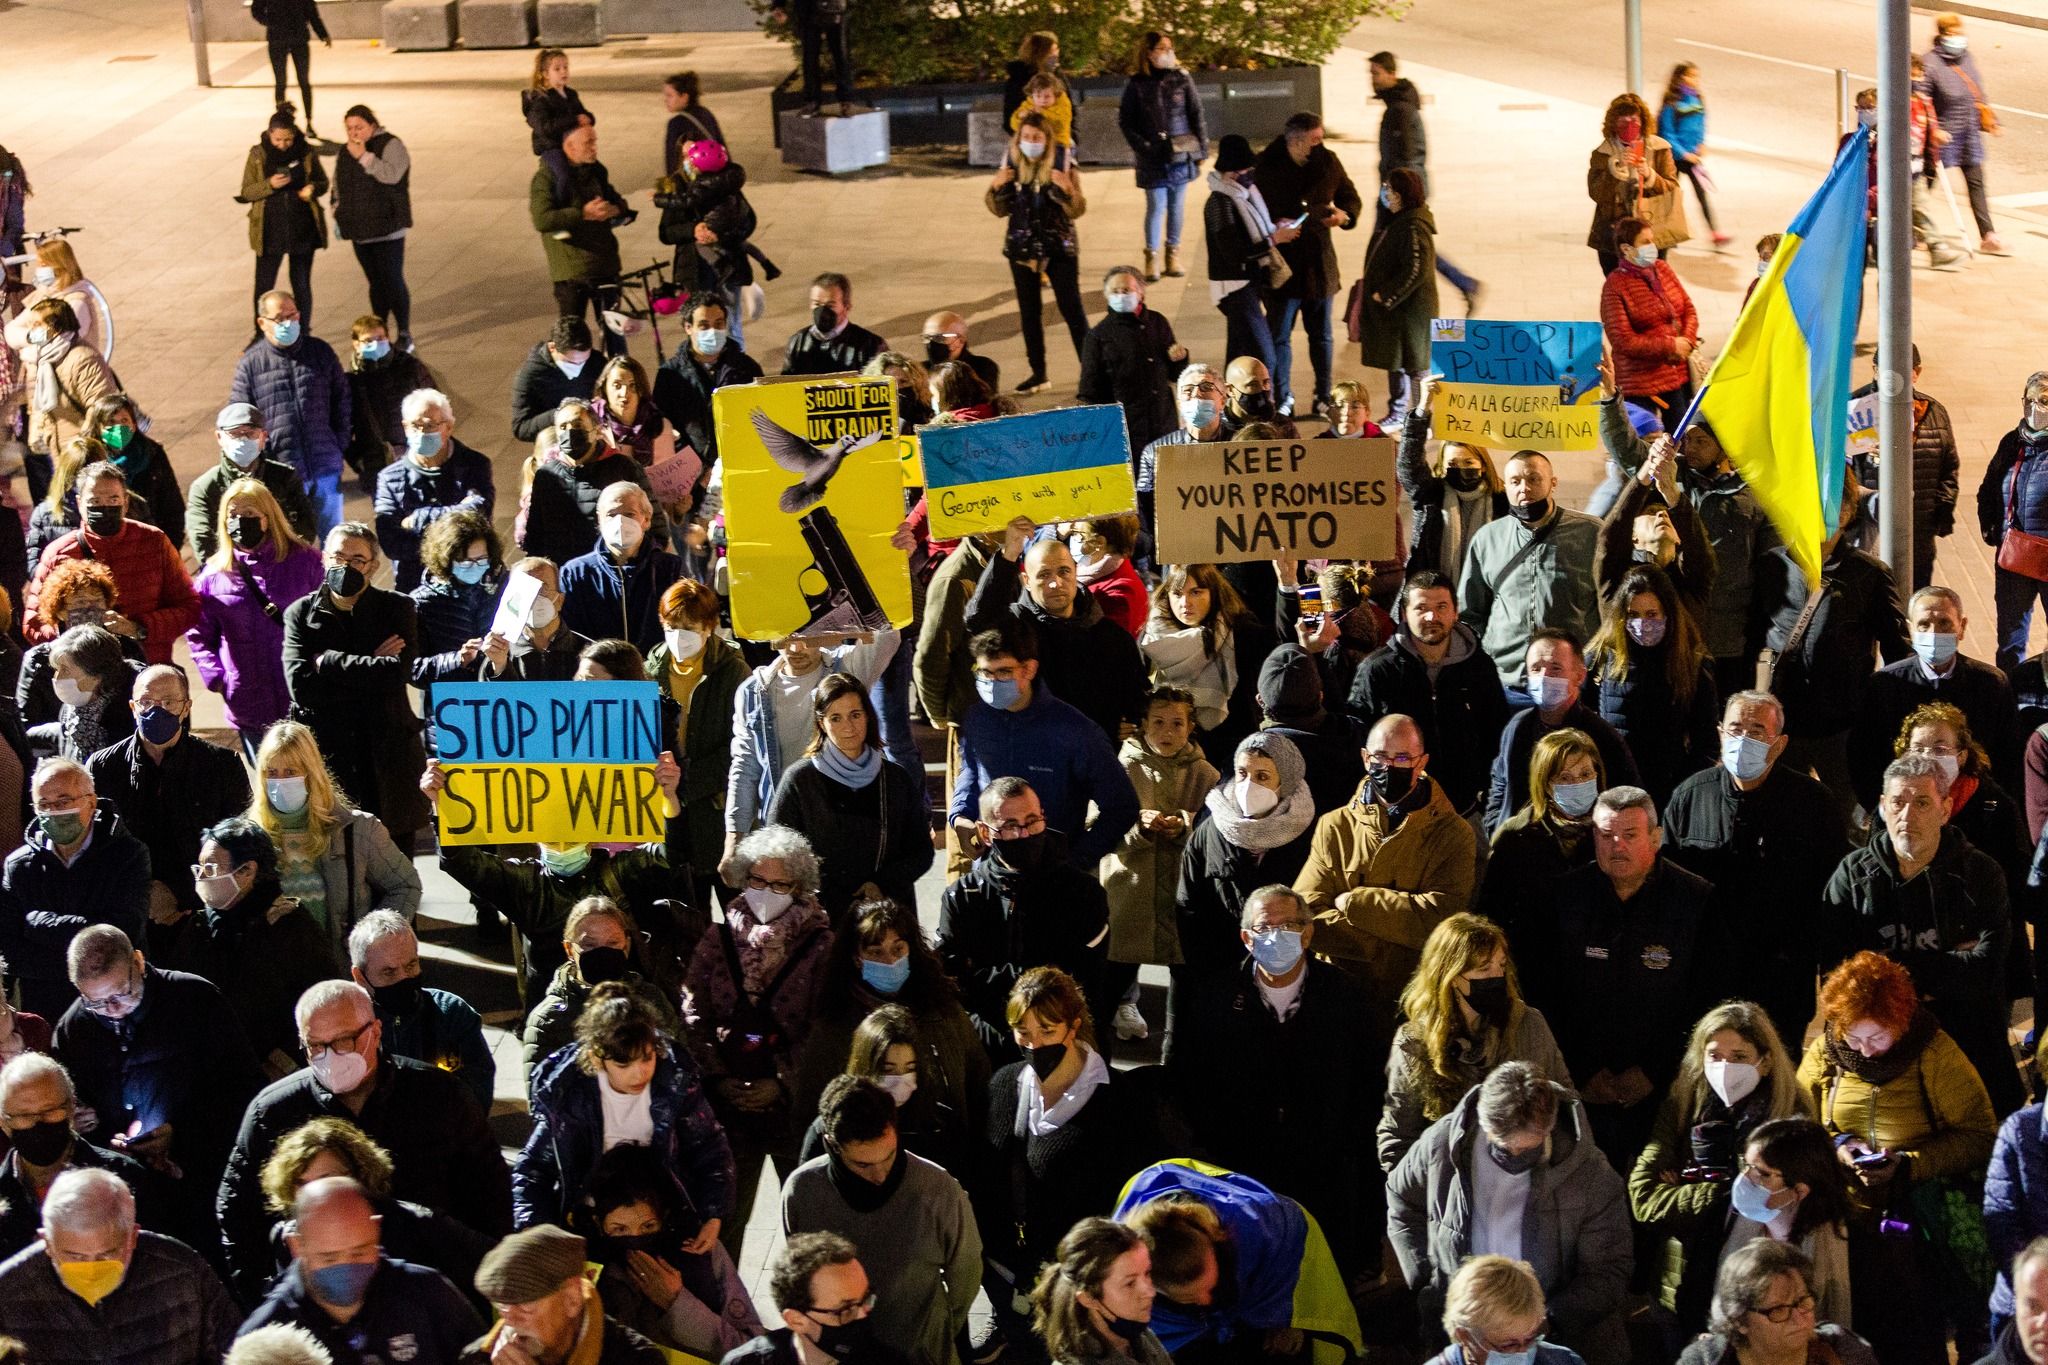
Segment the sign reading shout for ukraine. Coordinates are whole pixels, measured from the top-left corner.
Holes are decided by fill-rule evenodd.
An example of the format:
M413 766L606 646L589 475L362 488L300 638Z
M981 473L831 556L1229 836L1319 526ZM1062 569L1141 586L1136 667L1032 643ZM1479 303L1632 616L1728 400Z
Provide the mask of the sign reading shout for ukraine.
M623 682L440 684L434 689L432 721L438 758L447 779L439 804L440 839L445 844L650 842L662 839L665 827L663 794L654 774L661 749L658 684Z
M1057 409L972 423L924 426L919 433L932 535L939 540L999 530L1020 515L1043 525L1127 512L1136 506L1127 432L1120 404Z
M1513 322L1439 318L1432 321L1431 369L1441 377L1434 387L1432 434L1442 439L1491 448L1572 451L1601 449L1597 410L1602 333L1598 322Z

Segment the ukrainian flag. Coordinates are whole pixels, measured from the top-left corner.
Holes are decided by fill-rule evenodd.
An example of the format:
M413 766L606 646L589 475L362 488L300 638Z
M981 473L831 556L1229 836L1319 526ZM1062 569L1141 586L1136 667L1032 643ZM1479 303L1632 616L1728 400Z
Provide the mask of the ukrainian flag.
M1843 144L1826 180L1789 227L1680 427L1705 420L1776 526L1790 552L1814 584L1819 581L1822 545L1836 527L1842 493L1853 345L1858 321L1865 254L1871 129L1859 127Z

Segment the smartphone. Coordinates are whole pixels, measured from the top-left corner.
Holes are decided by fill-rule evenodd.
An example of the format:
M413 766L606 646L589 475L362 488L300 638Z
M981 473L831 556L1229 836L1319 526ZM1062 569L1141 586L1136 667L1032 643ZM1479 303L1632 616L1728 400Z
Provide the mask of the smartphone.
M1854 1158L1852 1164L1859 1168L1873 1167L1888 1164L1893 1159L1890 1153L1886 1151L1869 1152Z
M1322 628L1323 594L1320 584L1302 584L1298 590L1298 600L1300 616L1311 631L1318 631Z
M1283 225L1298 230L1303 226L1309 217L1309 212L1305 212L1298 216L1289 220L1285 220Z

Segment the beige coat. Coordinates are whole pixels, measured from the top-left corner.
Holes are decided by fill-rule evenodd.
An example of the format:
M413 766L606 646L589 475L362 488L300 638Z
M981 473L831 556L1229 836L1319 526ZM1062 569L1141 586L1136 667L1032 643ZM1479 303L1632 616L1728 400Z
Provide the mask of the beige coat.
M1140 810L1177 814L1185 824L1178 835L1146 833L1134 822L1117 848L1101 860L1098 874L1109 902L1109 959L1121 963L1177 965L1182 962L1175 908L1182 852L1208 792L1217 785L1219 774L1193 741L1169 760L1152 752L1138 735L1125 740L1118 756L1136 791Z
M1611 145L1604 143L1594 149L1589 162L1588 193L1595 206L1587 244L1600 251L1614 251L1611 225L1621 217L1636 216L1652 227L1655 243L1661 251L1689 239L1690 234L1680 190L1679 172L1668 141L1653 135L1646 135L1646 171L1639 186L1635 179L1622 179L1615 174Z
M30 403L29 446L34 450L56 455L70 439L82 433L86 413L99 399L119 392L118 380L98 352L82 342L74 343L56 367L59 390L57 407L49 413L38 412ZM36 385L33 370L25 376L25 389L32 396Z

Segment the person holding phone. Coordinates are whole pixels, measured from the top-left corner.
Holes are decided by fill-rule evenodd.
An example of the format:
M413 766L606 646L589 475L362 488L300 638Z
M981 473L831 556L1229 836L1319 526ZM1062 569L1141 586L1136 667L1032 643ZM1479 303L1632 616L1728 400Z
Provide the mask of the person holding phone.
M1245 356L1255 357L1270 371L1276 363L1273 341L1262 301L1268 288L1291 271L1277 248L1298 238L1305 216L1276 222L1254 180L1255 157L1249 141L1237 133L1220 138L1215 163L1206 180L1211 191L1203 212L1211 302L1225 316L1227 360Z

